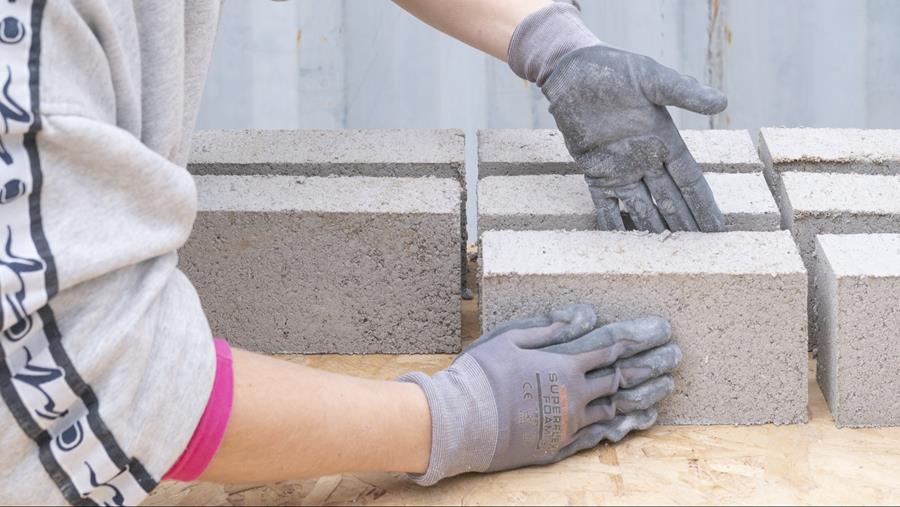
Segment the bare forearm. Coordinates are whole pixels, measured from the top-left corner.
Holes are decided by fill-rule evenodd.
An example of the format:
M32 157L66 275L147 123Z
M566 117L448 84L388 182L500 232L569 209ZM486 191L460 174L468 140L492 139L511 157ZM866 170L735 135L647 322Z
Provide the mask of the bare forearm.
M461 41L505 61L510 39L518 23L529 14L552 2L552 0L462 0L446 1L424 0L395 0L396 4L428 24Z
M222 445L200 480L228 483L266 482L346 472L373 471L423 472L428 465L431 436L431 419L425 396L415 384L369 380L326 372L239 350L234 350L234 407Z

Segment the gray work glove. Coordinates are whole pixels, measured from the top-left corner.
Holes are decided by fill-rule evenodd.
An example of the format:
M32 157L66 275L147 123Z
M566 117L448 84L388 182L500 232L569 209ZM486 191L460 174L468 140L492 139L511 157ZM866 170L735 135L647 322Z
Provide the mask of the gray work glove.
M599 227L604 230L625 230L619 207L620 201L636 226L643 230L661 233L664 229L714 232L725 231L724 219L699 167L687 149L665 106L675 106L706 115L717 114L725 109L728 100L722 93L658 63L650 58L604 45L587 29L573 5L556 3L531 14L517 28L510 43L508 59L511 68L522 77L536 82L550 102L550 110L578 167L585 176L595 205Z
M658 316L610 324L596 328L597 316L588 305L572 305L562 310L538 317L515 320L502 324L470 345L447 369L430 376L420 373L409 373L398 380L417 383L424 391L431 411L432 425L431 455L427 472L410 478L422 485L431 485L446 477L468 472L489 472L556 462L582 450L596 446L601 440L620 441L629 431L646 429L655 423L657 415L654 405L674 390L674 383L669 374L681 359L680 349L670 341L670 325Z

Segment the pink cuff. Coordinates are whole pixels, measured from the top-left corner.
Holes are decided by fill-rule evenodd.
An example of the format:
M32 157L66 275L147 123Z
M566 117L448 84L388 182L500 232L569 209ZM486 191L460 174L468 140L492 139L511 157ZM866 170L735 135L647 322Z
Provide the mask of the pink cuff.
M171 469L164 475L163 480L194 481L204 472L216 453L223 439L233 405L233 368L231 351L227 342L215 337L214 342L216 354L216 368L214 382L208 402L188 445Z

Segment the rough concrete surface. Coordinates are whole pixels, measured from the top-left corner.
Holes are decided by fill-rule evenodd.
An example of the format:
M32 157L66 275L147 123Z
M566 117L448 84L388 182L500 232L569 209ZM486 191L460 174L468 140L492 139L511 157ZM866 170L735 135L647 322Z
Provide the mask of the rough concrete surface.
M452 353L460 349L459 253L461 246L459 184L451 178L298 177L292 176L198 176L199 214L191 237L180 253L180 265L197 288L214 332L241 347L269 353Z
M900 426L900 305L900 234L862 234L858 235L820 235L817 240L816 296L820 304L818 314L819 330L817 378L838 427Z
M579 175L530 175L526 176L493 176L480 179L478 183L478 217L479 231L492 230L595 230L597 226L592 199L583 177ZM774 231L780 228L780 216L779 211L761 173L733 174L707 173L706 177L718 204L725 217L727 230L764 231Z
M900 130L856 129L814 128L760 128L759 149L760 155L768 167L777 172L824 172L874 174L900 174Z
M209 130L196 132L192 139L192 150L187 169L196 175L259 175L417 177L432 176L457 179L461 187L460 226L463 236L460 256L462 290L466 292L465 280L466 256L465 252L466 234L465 137L461 129L367 129L363 130L341 129L337 130Z
M683 348L684 361L675 375L677 391L660 406L660 422L674 424L731 424L798 423L807 421L806 272L789 232L755 232L650 234L588 231L487 231L481 237L481 314L483 330L514 317L540 313L575 302L592 303L605 322L657 313L671 320L675 341Z
M481 130L477 133L479 177L519 175L554 174L575 174L579 173L566 149L562 135L556 129L498 129L494 130ZM764 169L749 133L744 130L685 130L680 132L692 155L705 172L759 172Z
M241 175L372 176L416 177L423 176L452 177L464 182L465 139L463 131L456 129L380 129L342 130L219 130L199 131L194 134L188 169L195 175Z
M821 173L788 172L781 175L781 191L780 204L784 229L790 229L794 236L809 273L814 273L816 265L815 237L820 234L900 233L900 176ZM809 277L809 312L810 348L814 348L817 342L815 283L814 276Z
M840 173L900 175L900 130L813 128L761 128L759 136L759 154L764 164L766 179L778 202L781 194L781 174L789 172Z

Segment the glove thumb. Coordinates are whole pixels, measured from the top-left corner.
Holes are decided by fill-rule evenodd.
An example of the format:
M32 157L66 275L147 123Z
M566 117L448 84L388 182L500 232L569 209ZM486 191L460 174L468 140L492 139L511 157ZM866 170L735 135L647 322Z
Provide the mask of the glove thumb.
M646 74L642 84L643 91L648 100L660 106L674 106L694 112L706 115L720 114L727 106L727 97L721 92L711 87L700 84L696 79L659 64L654 64L651 72Z

